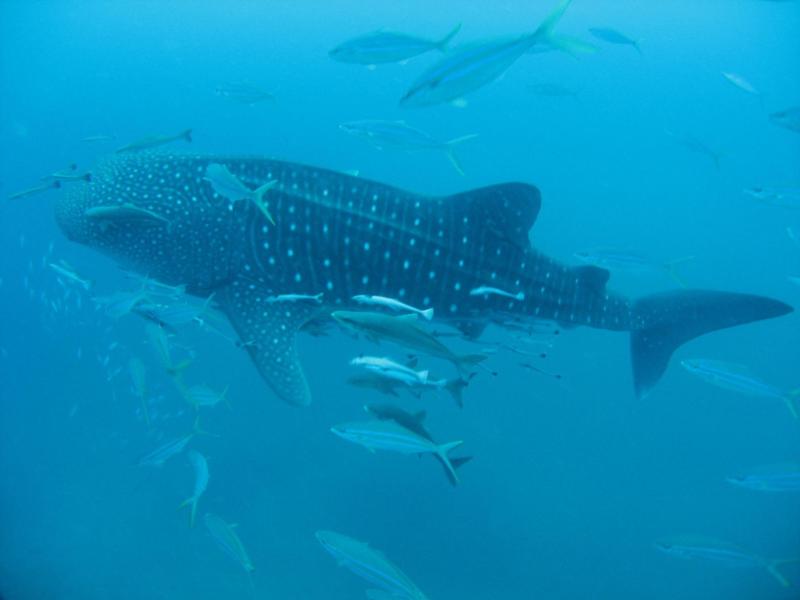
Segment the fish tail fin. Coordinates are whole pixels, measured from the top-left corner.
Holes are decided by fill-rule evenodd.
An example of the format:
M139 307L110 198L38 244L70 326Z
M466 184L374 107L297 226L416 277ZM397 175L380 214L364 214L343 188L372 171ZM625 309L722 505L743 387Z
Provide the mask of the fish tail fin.
M572 0L561 0L558 5L554 8L540 24L534 33L534 38L550 42L554 36L553 32L556 25L562 17Z
M181 137L187 141L187 142L191 142L193 141L192 136L192 129L188 129L183 132L182 131Z
M585 41L573 36L558 34L551 34L547 41L551 46L566 53L577 59L582 54L592 54L599 51L599 47L589 42Z
M420 310L420 314L425 320L429 321L433 319L434 314L434 310L433 308L429 308L421 311Z
M791 583L788 579L779 569L782 566L787 564L800 562L800 558L791 558L787 559L775 559L767 561L765 567L770 574L784 587L791 587Z
M465 174L462 166L455 152L455 146L470 139L477 137L477 134L471 134L463 136L445 142L444 149L448 158L458 173L463 176Z
M687 256L665 262L664 267L667 273L676 283L682 287L686 287L686 284L677 269L678 266L682 264L693 260L695 256Z
M435 456L442 466L448 480L453 486L457 486L459 482L454 473L462 466L474 458L472 456L456 457L450 459L449 463L452 468L452 472L446 462L437 453Z
M266 193L277 184L277 180L271 180L254 190L254 195L255 203L272 225L276 224L266 205L263 198Z
M700 290L678 290L646 296L635 302L632 309L632 318L638 327L630 332L630 342L634 384L637 397L644 397L662 376L674 351L683 344L706 333L752 322L784 315L793 311L792 307L782 302L766 297L746 294Z
M464 443L460 440L455 442L446 443L436 447L436 455L442 463L444 467L449 479L453 485L457 485L459 482L455 467L448 455L449 452Z
M196 516L198 497L192 496L183 501L179 506L179 509L188 506L190 507L190 527L194 527Z
M794 418L796 419L800 418L800 388L788 392L785 396L784 400L789 410Z
M452 397L459 408L463 408L463 390L468 384L468 380L460 377L446 381L445 389Z
M436 43L436 48L441 51L446 51L448 45L461 29L462 25L463 24L459 23L449 32L441 39Z

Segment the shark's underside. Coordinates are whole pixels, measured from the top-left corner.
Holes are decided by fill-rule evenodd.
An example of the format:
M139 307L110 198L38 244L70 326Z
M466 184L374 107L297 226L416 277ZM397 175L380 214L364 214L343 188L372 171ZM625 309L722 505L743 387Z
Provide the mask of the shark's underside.
M639 396L649 390L663 373L674 350L683 343L710 331L786 314L793 309L782 302L758 296L701 290L681 290L630 300L606 290L609 272L595 267L563 265L532 248L528 236L540 209L540 193L534 186L511 182L444 197L427 197L371 181L323 169L261 158L152 154L121 154L102 161L93 172L92 182L78 184L57 203L58 222L69 238L96 248L168 284L185 284L189 293L213 297L230 320L265 380L282 399L298 405L310 403L310 393L295 350L295 334L306 322L334 309L357 308L351 298L356 295L377 295L395 298L414 306L435 309L435 318L456 326L469 337L476 337L487 323L547 319L569 326L580 325L630 332L635 389ZM251 202L233 202L216 194L204 176L211 163L222 164L251 189L276 181L265 197L276 226ZM125 205L137 206L164 219L116 219L102 224L86 217L89 208ZM323 292L322 303L268 302L269 297L282 294L315 294ZM525 296L520 300L497 295L470 295L470 291L484 285Z

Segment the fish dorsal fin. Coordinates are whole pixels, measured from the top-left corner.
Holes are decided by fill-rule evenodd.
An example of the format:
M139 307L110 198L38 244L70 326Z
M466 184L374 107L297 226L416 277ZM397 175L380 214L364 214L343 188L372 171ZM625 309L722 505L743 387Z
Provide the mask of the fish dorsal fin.
M496 236L509 240L521 248L529 248L528 233L535 223L541 204L541 195L536 187L522 183L506 183L472 190L451 196L447 199L454 211L468 218L468 227L488 230ZM461 223L457 219L454 226L461 227Z
M610 276L610 272L603 268L590 265L580 266L574 268L575 273L580 280L581 284L591 288L595 291L600 292L605 288Z
M280 398L294 405L308 405L311 400L310 391L298 358L295 341L297 331L307 322L317 316L320 310L319 305L303 302L269 303L267 299L270 295L266 288L247 281L237 279L220 291L217 297L223 310L241 339L242 345L250 355L262 377Z

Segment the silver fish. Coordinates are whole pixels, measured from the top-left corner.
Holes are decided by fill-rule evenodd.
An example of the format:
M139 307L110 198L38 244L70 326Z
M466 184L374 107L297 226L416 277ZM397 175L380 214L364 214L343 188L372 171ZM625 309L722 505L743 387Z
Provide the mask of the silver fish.
M248 83L240 82L234 83L222 84L215 89L215 93L219 96L223 97L251 106L264 101L275 102L276 99L274 95Z
M94 206L87 209L84 214L90 220L98 223L102 226L107 226L111 224L134 223L143 223L156 224L170 226L170 220L162 215L148 209L129 203L122 203L124 204Z
M487 286L480 286L469 291L469 296L487 296L492 295L504 297L521 302L525 300L525 294L521 292L514 294L498 288Z
M554 34L553 30L572 0L562 0L556 8L540 25L533 33L515 37L484 41L456 48L448 53L444 58L423 73L411 86L400 100L401 107L418 107L429 106L453 101L494 81L502 75L520 58L538 44L553 46L569 51L570 47L567 40Z
M237 524L229 524L219 517L210 513L206 513L204 517L205 526L218 546L244 569L248 574L254 571L254 566L245 548L235 530Z
M462 142L475 138L476 134L465 135L446 141L441 141L421 130L408 125L403 121L359 120L340 124L339 128L349 134L367 141L378 149L391 148L412 152L423 150L439 150L444 152L458 173L464 175L463 167L455 154L455 147Z
M800 188L793 187L777 188L754 187L743 190L746 195L751 197L758 201L775 207L786 208L800 209Z
M434 308L423 309L419 309L395 299L381 296L367 295L357 295L352 297L353 300L360 304L386 307L395 311L404 311L417 314L429 321L434 317Z
M404 61L432 50L445 51L449 43L461 28L460 24L439 40L430 40L406 34L387 31L379 31L362 35L344 42L331 50L328 56L339 62L364 65L374 65Z
M749 470L745 473L725 478L730 483L737 486L759 491L770 492L800 492L800 464L794 463L785 463L758 467Z
M243 183L224 165L212 163L207 166L204 179L210 183L215 193L233 202L244 200L252 202L262 213L270 223L275 224L264 200L264 194L278 183L274 180L266 182L254 190L249 188Z
M12 200L26 197L44 192L53 189L57 189L61 187L61 182L57 180L22 190L8 196L8 200Z
M155 135L146 137L121 147L116 150L117 153L131 152L154 148L171 143L175 141L183 140L188 142L192 142L192 130L188 129L174 135Z
M454 468L448 456L449 452L464 442L458 441L438 445L393 421L364 421L340 424L331 428L332 432L343 439L362 446L370 450L379 449L398 452L404 454L433 454L441 460L454 480L458 483L458 478Z
M63 260L58 263L49 263L48 266L54 271L63 277L69 282L77 284L85 290L90 291L93 285L93 282L79 275L74 268L64 261Z
M628 45L634 47L640 55L642 52L638 41L634 40L614 29L603 27L594 27L589 29L589 32L596 38L606 42L621 45Z
M704 359L686 359L680 362L689 372L712 384L722 388L754 396L770 398L783 401L795 419L800 417L800 406L798 406L798 397L800 397L800 389L785 392L765 382L753 374L748 367L741 365L714 360Z
M800 106L771 113L769 116L770 121L774 124L780 127L796 132L800 132Z
M187 456L195 472L195 480L194 489L192 495L181 503L180 507L190 506L190 527L194 527L197 507L200 498L206 490L209 479L209 473L207 461L203 455L194 450L188 450Z
M343 566L368 582L387 592L399 600L428 600L422 592L399 568L391 562L380 552L371 548L368 544L335 532L322 530L316 532L315 536L324 549L331 554L339 565Z
M323 295L323 293L316 294L282 294L275 296L271 296L266 299L266 303L295 302L308 302L316 304L321 304Z

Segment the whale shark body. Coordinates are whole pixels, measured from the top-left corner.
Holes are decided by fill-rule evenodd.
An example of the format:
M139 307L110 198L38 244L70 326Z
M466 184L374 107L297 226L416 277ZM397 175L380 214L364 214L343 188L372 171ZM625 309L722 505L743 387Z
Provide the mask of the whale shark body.
M213 299L229 319L263 378L280 398L297 405L307 405L312 398L296 352L295 335L304 324L334 310L359 308L353 296L372 295L394 298L415 307L434 308L434 319L457 327L468 337L477 338L486 324L538 320L630 332L634 387L638 397L649 391L662 375L674 350L683 343L710 331L786 314L793 308L779 301L755 295L699 290L679 290L632 300L607 290L608 271L594 266L566 266L534 249L528 237L542 203L537 187L522 183L504 183L443 197L432 197L320 168L262 158L144 153L115 155L100 162L92 172L92 181L75 184L56 204L57 221L69 239L93 247L168 285L185 285L188 293ZM216 194L204 174L210 164L223 165L251 190L275 181L263 198L275 224L253 202L236 202ZM137 207L161 219L115 219L111 225L87 217L87 210L121 205ZM322 294L321 303L267 301L281 294ZM503 290L509 294L469 294L481 285Z

